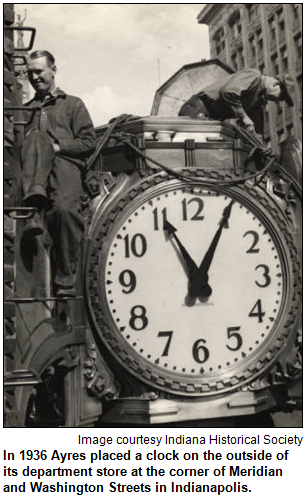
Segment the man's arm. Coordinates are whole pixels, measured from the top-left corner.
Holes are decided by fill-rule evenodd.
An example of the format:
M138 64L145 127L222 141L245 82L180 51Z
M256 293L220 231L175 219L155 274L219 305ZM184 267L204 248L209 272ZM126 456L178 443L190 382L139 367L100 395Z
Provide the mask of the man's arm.
M254 132L254 124L245 111L242 105L242 98L244 93L249 91L250 92L257 86L261 85L262 79L261 73L253 68L236 73L224 87L220 91L220 95L221 97L231 109L234 114L248 129L252 129Z
M93 124L89 114L85 106L81 100L76 97L72 113L71 128L74 138L69 138L59 139L57 145L60 149L55 151L67 156L74 157L83 158L91 154L96 146L96 138Z
M182 106L179 111L178 116L202 117L207 115L207 110L198 95L194 95L188 99Z

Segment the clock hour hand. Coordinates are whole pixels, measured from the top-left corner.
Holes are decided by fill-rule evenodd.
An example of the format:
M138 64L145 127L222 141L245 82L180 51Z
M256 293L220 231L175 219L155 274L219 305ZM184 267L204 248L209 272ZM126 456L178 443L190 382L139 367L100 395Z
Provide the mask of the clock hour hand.
M173 235L174 240L175 239L186 265L189 278L190 279L193 274L198 270L198 267L193 260L184 246L181 242L176 234L177 229L172 225L169 221L165 220L164 225L164 230L168 232L169 235Z
M229 205L224 209L221 220L220 219L219 227L203 259L199 268L193 275L190 286L189 290L189 294L192 298L196 298L200 295L208 297L212 292L212 290L208 283L208 272L212 261L224 227L228 228L228 222L231 212L234 201L231 201Z

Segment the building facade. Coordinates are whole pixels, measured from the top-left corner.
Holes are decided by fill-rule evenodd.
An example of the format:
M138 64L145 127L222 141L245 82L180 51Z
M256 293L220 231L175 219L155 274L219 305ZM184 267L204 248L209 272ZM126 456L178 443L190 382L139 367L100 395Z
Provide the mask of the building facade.
M17 37L15 51L15 67L17 78L19 82L22 86L22 102L24 103L29 101L31 92L30 85L27 74L27 70L25 64L25 59L28 55L28 51L25 51L24 32L20 29L17 33ZM22 28L27 18L27 10L25 10L22 18L21 14L17 14L17 20L14 25L20 28Z
M265 131L264 138L267 146L271 146L274 151L278 151L278 146L289 136L293 135L302 138L302 4L253 4L207 4L198 15L198 22L209 26L211 58L218 58L232 67L236 71L246 68L257 68L264 74L277 76L283 73L290 73L296 82L296 94L295 105L292 109L284 103L275 104L270 101L266 107L265 118Z

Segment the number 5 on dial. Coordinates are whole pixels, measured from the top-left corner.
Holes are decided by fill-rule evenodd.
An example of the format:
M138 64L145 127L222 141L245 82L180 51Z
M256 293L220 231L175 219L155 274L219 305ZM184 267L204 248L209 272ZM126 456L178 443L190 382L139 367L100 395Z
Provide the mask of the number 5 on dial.
M234 346L226 345L227 348L232 351L236 351L240 349L242 345L242 338L240 334L236 332L240 330L240 326L237 327L231 327L227 328L227 337L228 339L235 338L236 340L236 346Z

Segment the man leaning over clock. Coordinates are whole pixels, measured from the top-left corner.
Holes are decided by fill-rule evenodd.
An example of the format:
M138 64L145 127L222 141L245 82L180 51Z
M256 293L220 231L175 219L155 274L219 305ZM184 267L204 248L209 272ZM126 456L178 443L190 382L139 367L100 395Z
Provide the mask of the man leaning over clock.
M264 122L264 106L268 100L277 102L284 101L290 106L293 106L294 81L290 75L286 74L278 77L263 75L256 69L246 69L233 74L227 75L202 89L198 94L192 96L181 108L179 112L179 116L187 116L203 118L223 119L235 118L249 131L263 134Z
M25 137L21 150L23 199L24 205L37 208L34 216L26 222L23 232L24 240L43 234L45 227L42 220L45 211L46 225L53 241L54 266L53 271L55 275L54 283L57 297L75 297L76 293L75 285L77 261L80 243L84 227L80 198L83 192L82 183L85 159L94 151L96 144L94 127L86 107L79 98L67 94L55 86L56 69L54 57L50 52L43 50L31 53L27 60L28 77L31 84L36 92L34 98L25 105L36 108L25 130Z

